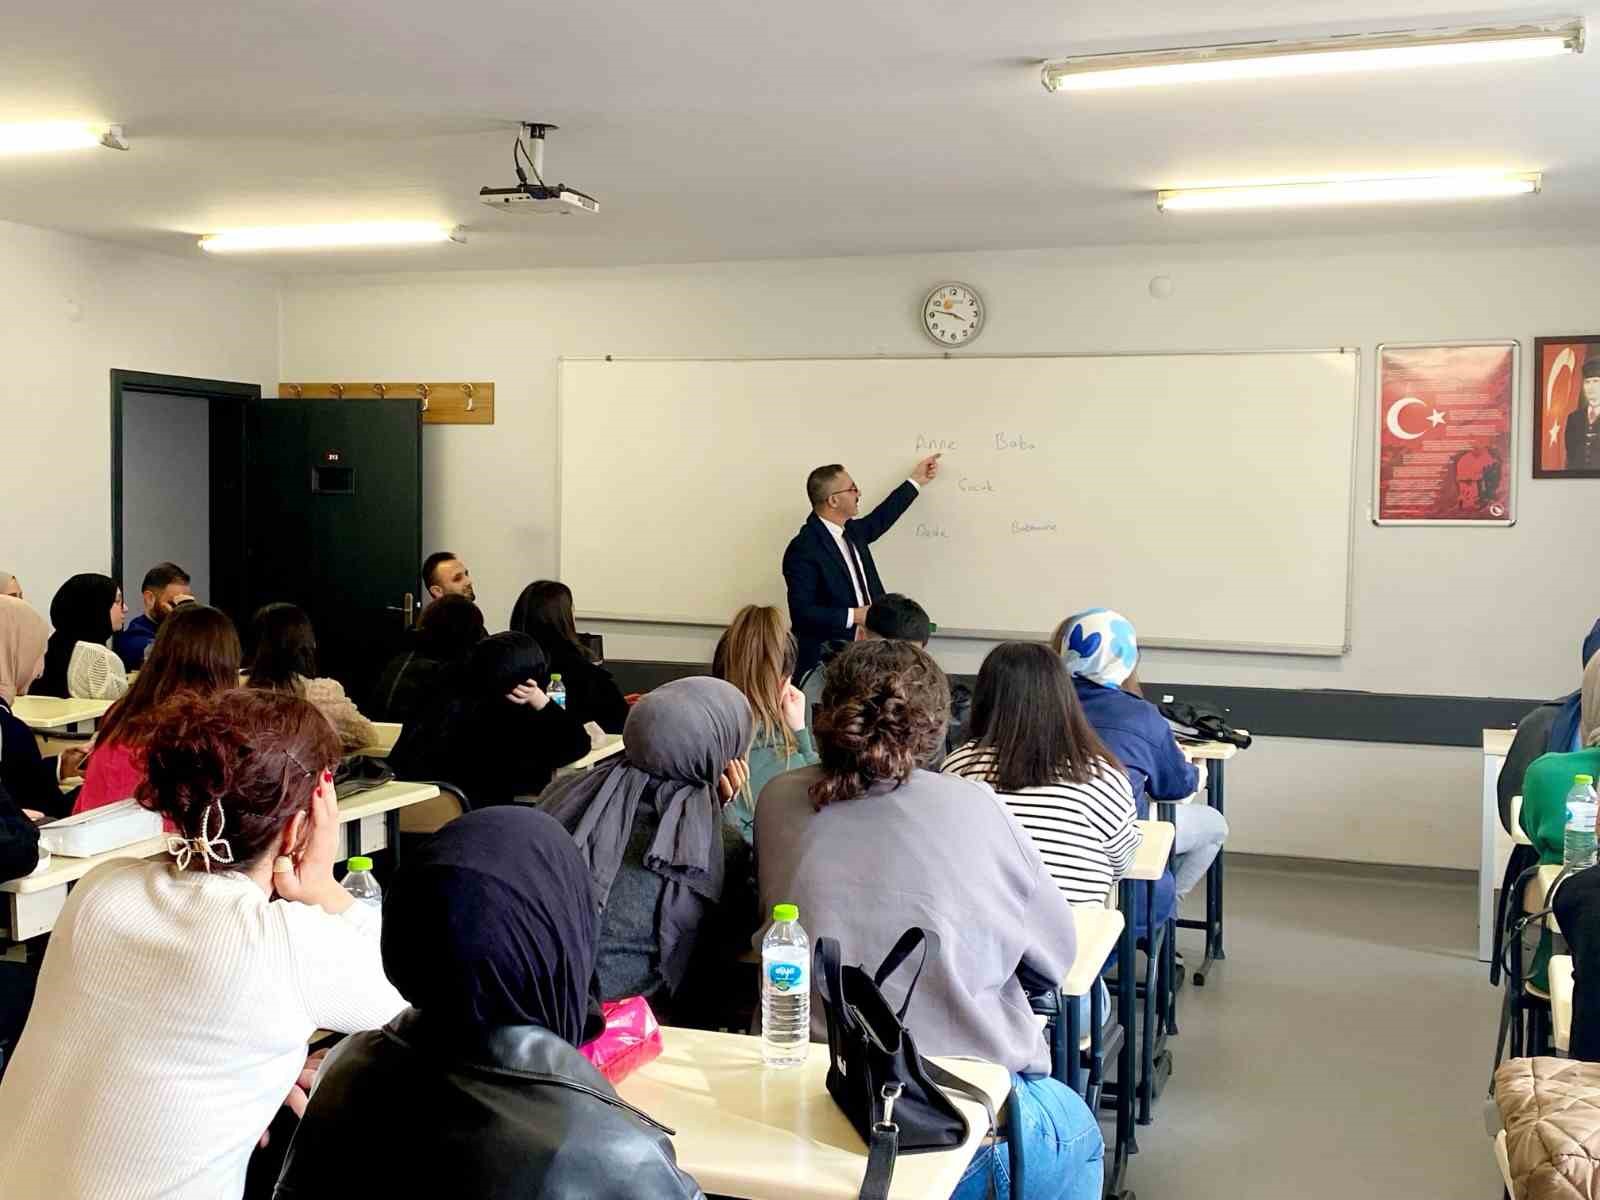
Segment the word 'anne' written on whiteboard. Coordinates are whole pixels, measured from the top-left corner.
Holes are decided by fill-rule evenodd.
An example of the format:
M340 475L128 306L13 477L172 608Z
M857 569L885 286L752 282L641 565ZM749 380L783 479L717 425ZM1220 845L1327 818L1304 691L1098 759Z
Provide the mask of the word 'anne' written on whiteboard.
M981 445L980 452L1021 453L1036 451L1040 446L1021 434L1002 430L994 432L992 441ZM918 433L915 439L914 452L921 453L961 453L961 439L936 436ZM963 473L956 480L956 490L963 495L978 496L993 496L999 491L990 477ZM1057 522L1042 519L1010 520L1008 529L1012 535L1047 534L1057 532ZM930 540L949 540L951 535L942 525L920 522L914 528L915 538Z

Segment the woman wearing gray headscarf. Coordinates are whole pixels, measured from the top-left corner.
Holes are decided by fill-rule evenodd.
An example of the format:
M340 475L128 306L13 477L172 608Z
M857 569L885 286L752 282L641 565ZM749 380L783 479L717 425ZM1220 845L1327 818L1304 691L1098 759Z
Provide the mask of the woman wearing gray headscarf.
M744 848L736 832L726 839L721 807L746 786L753 719L748 702L736 688L724 681L700 677L674 681L646 695L631 710L623 731L624 752L601 767L555 786L540 805L573 835L590 873L592 896L601 919L597 972L604 1000L643 994L659 1012L683 984L702 924L724 897L725 883L742 878L745 868L728 858Z

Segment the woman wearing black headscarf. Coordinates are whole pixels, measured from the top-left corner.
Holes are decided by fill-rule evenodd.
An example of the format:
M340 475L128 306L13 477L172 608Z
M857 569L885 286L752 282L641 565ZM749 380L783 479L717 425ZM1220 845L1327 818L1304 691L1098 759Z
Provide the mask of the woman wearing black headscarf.
M602 921L597 971L604 1000L643 994L669 1022L671 1000L683 989L702 927L716 913L748 934L755 921L739 921L740 888L749 874L743 838L724 826L721 809L748 781L747 755L754 727L750 705L738 689L721 680L699 677L677 680L652 691L634 706L624 728L624 754L553 789L540 806L571 832L589 869L594 902ZM746 916L753 917L753 896L749 896ZM731 911L715 913L724 903Z
M126 611L120 586L108 576L90 573L71 576L55 594L50 607L50 620L54 629L47 646L44 674L32 689L33 694L64 698L70 696L68 673L73 651L79 641L105 647L113 633L123 627Z
M450 674L405 725L388 761L401 778L444 781L461 788L473 809L511 802L517 797L538 795L549 782L556 768L586 755L592 747L584 728L547 694L548 666L539 645L525 633L505 632L485 639L472 648L463 670Z
M351 1036L329 1056L291 1147L275 1195L280 1200L330 1196L347 1180L351 1147L381 1140L384 1151L362 1159L361 1188L374 1195L437 1194L491 1200L700 1197L700 1189L676 1164L667 1130L624 1101L575 1047L602 1027L592 998L597 920L589 899L589 876L572 840L554 820L532 809L502 808L467 814L444 828L402 864L385 899L382 947L385 972L411 1006L384 1028Z

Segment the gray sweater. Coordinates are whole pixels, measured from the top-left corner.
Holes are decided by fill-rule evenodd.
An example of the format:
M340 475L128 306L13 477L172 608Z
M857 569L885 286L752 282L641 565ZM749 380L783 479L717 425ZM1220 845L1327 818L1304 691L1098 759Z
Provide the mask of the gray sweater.
M762 912L787 901L799 905L801 924L812 939L828 935L839 939L843 961L875 969L905 929L916 924L938 932L942 953L927 964L905 1020L923 1054L976 1056L1028 1075L1049 1072L1049 1052L1016 974L1022 962L1046 978L1063 978L1075 955L1075 926L1069 905L1052 881L1033 843L986 784L918 769L900 788L877 787L864 796L816 811L806 791L821 769L810 767L778 775L762 790L756 807L755 834ZM897 1009L914 968L908 966L885 990ZM825 1040L826 1022L814 987L812 1005L812 1039Z

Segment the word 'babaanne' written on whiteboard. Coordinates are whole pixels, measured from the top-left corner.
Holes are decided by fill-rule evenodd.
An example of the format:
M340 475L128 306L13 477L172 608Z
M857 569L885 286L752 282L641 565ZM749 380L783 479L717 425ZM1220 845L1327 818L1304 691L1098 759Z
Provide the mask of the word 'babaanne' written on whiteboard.
M816 465L841 462L862 488L862 513L869 511L927 453L942 453L940 475L873 550L887 589L916 597L947 636L1042 637L1074 610L1115 607L1133 619L1145 644L1338 654L1346 645L1358 355L1345 351L1085 357L720 360L564 360L561 365L561 572L585 616L723 626L744 603L783 604L782 551L808 515L805 478Z

